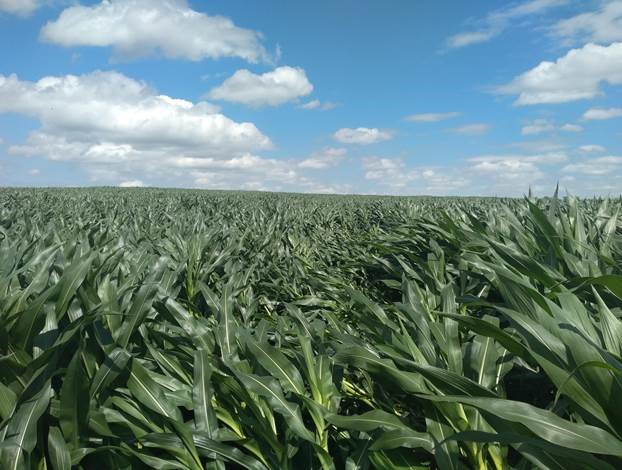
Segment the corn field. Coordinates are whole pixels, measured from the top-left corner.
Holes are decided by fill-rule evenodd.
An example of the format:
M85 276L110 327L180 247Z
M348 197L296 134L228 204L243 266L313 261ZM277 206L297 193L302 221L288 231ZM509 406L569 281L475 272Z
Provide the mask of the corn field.
M292 469L622 469L622 226L619 199L531 198L524 199L365 197L143 189L122 190L100 189L0 189L0 468L5 469Z

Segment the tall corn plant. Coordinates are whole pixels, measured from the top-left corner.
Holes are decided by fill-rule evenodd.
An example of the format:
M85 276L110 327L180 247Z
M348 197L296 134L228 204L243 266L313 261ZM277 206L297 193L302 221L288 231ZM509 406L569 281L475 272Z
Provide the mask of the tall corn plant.
M0 190L0 460L2 468L248 468L252 469L341 468L619 468L621 461L621 416L616 403L622 384L619 200L525 199L337 197L165 190L101 190Z

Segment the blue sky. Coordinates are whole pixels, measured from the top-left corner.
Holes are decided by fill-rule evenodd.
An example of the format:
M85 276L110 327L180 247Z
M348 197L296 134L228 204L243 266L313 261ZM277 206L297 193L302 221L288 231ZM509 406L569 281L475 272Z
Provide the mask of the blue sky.
M344 193L462 195L522 195L531 184L537 194L550 194L557 181L573 195L620 194L622 187L622 0L596 1L559 0L493 1L418 1L324 0L311 2L226 0L216 1L153 0L66 1L58 0L0 0L0 186L155 186Z

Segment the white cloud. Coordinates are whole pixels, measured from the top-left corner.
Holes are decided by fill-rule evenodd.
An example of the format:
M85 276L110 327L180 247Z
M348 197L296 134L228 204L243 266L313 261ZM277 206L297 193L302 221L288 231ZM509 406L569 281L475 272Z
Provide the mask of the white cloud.
M333 109L339 106L339 103L329 102L322 102L317 99L315 99L301 105L300 108L307 110L311 110L318 109L324 111Z
M555 125L549 121L545 119L537 119L532 122L522 127L521 132L522 135L535 135L547 132L551 132L555 130Z
M401 159L391 158L385 158L373 156L363 158L363 166L364 174L366 179L376 181L384 185L396 188L403 187L419 177L416 171L407 169L405 162Z
M590 145L584 145L578 148L583 152L590 153L601 153L606 151L606 148L600 145L592 144L588 144Z
M428 113L414 114L406 117L405 119L409 121L416 122L424 122L426 123L437 122L452 118L459 116L462 113L456 112L447 112L443 113Z
M560 103L593 98L602 94L599 85L603 82L613 85L622 84L622 43L614 43L608 46L602 46L590 43L579 49L570 50L567 54L554 62L544 61L534 68L518 76L508 84L497 88L498 92L504 94L518 95L515 105L529 105L549 103Z
M583 131L583 127L579 125L570 123L569 123L562 125L560 128L561 131L566 132L571 132L575 133Z
M469 181L451 168L443 168L439 169L426 167L409 168L404 160L400 158L389 158L373 156L364 158L362 162L365 179L389 189L388 194L450 194L468 185Z
M458 190L464 191L471 183L470 180L454 170L456 169L448 170L447 168L433 169L428 168L426 169L420 169L421 183L423 192L429 194L451 194Z
M347 152L345 148L332 148L325 148L318 152L314 152L310 157L300 162L298 166L303 168L318 169L324 169L336 166L343 160Z
M480 20L481 28L476 30L464 32L454 35L447 39L447 46L450 48L459 48L488 41L504 32L509 27L514 23L518 23L519 19L544 13L546 10L566 4L568 0L530 0L512 6L499 9L488 14L485 19Z
M616 156L605 156L578 163L569 164L562 169L563 172L570 173L575 173L587 175L609 175L615 172L622 170L622 157Z
M119 183L118 187L124 188L144 187L146 186L144 182L140 180L130 180Z
M10 147L9 152L16 155L37 155L53 160L73 160L83 166L92 176L106 179L135 179L134 175L149 172L175 177L167 172L171 167L170 158L182 157L222 159L235 157L252 151L271 148L271 141L251 123L234 121L219 113L217 108L206 102L195 103L159 94L144 84L118 73L98 71L80 76L45 77L36 82L21 81L15 74L7 77L0 75L0 113L12 112L33 117L40 121L41 127L31 133L25 143Z
M260 190L310 192L346 192L345 185L340 187L325 185L298 173L296 162L288 160L261 157L254 155L249 154L227 160L204 159L199 162L192 161L188 159L179 159L174 163L181 168L187 167L192 169L190 173L195 184L200 187L208 187L214 189L229 189L236 188L248 190Z
M393 138L394 132L390 130L383 130L376 128L370 128L360 127L358 128L342 128L335 132L333 136L336 140L344 144L350 144L367 145L389 140Z
M313 100L308 102L302 105L301 104L301 108L309 110L320 108L322 103L319 100L315 99Z
M541 180L545 179L546 173L540 167L540 165L555 165L567 161L567 156L562 153L550 153L547 154L527 156L519 155L505 155L501 156L491 155L475 157L468 159L471 165L468 169L469 172L477 176L485 175L488 183L491 187L501 192L514 192L520 187L516 185L527 186Z
M34 176L40 175L40 170L36 168L35 168L28 171L28 174Z
M315 184L305 187L306 192L309 192L317 194L353 194L353 189L352 185L348 184L323 184Z
M195 103L159 94L145 84L115 72L94 72L83 76L44 77L37 82L22 81L15 76L0 76L0 113L10 112L30 116L40 121L40 127L31 133L25 142L9 147L9 153L18 156L34 156L60 161L72 161L96 184L115 185L148 181L150 185L233 189L253 189L313 192L349 192L347 184L327 185L299 172L303 169L313 168L313 164L300 165L300 161L263 157L253 152L272 149L272 142L251 123L236 122L221 114L218 108L206 102ZM315 165L332 165L344 158L340 149L327 149L309 156L323 162Z
M56 21L49 22L41 30L41 39L66 47L81 46L112 47L118 57L128 59L156 54L160 54L167 58L183 59L198 61L206 58L239 57L252 63L268 60L268 55L260 42L262 36L258 32L238 27L230 19L220 16L212 16L189 9L186 0L106 0L91 6L76 5L65 9Z
M468 158L468 161L476 163L497 162L517 162L524 162L538 164L553 164L565 162L568 158L565 153L557 152L534 155L486 155Z
M490 125L483 123L473 123L475 124L470 124L455 128L451 129L454 133L462 135L482 135L487 133L490 129Z
M257 107L267 105L276 106L309 94L313 91L313 86L309 81L303 69L286 66L281 66L270 72L258 75L244 69L236 71L232 76L228 78L219 86L211 90L207 95L212 99L229 101Z
M582 13L570 18L559 21L552 29L552 35L565 39L567 43L582 42L608 43L622 40L622 1L618 0L602 2L599 10L591 12Z
M459 48L488 41L500 33L500 31L493 29L487 29L489 30L478 31L459 33L450 37L447 42L448 46L451 48Z
M567 145L553 140L537 140L533 141L526 141L514 142L508 145L513 147L517 147L522 149L524 151L537 154L556 152L561 151L567 148Z
M11 14L15 14L19 16L27 16L29 15L40 6L40 2L37 0L0 0L0 12L6 12Z
M584 113L582 117L585 120L605 120L614 118L618 117L622 117L622 108L610 108L606 109L602 108L591 108Z
M460 161L455 161L439 167L411 166L402 158L367 157L362 160L362 170L374 193L381 194L493 195L504 196L519 196L527 193L530 185L536 194L552 194L557 181L562 181L572 194L583 195L605 194L622 191L622 157L607 157L581 161L572 161L565 152L549 152L536 154L482 155Z
M579 125L568 123L558 127L556 124L546 119L542 119L540 118L533 121L522 127L521 131L522 135L535 135L545 133L551 133L558 130L564 132L572 132L574 133L583 131L583 127Z

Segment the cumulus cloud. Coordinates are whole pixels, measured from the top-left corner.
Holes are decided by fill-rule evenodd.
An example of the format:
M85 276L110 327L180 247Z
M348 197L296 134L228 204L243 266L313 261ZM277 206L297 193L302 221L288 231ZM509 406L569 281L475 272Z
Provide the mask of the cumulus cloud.
M428 113L414 114L410 115L405 118L407 121L418 122L424 122L426 123L437 122L460 116L461 113L457 112L446 112L444 113Z
M428 168L424 168L419 170L420 176L420 180L423 192L429 194L451 194L458 190L463 191L471 184L471 181L455 170L457 169L448 170L447 168L434 169Z
M520 185L525 186L544 179L547 173L541 169L541 165L556 165L567 161L568 157L562 153L548 153L548 154L524 156L525 155L504 155L500 156L494 155L479 156L468 159L470 166L467 171L475 175L485 175L490 181L491 186L500 191L515 192L516 188L511 186Z
M27 16L29 15L40 6L40 1L36 0L0 0L0 12L4 12L21 16Z
M352 184L324 184L319 183L304 187L309 192L317 194L352 194L354 193Z
M568 160L567 154L559 152L559 153L552 152L548 153L535 155L486 155L469 158L468 161L477 163L496 162L523 162L547 164L552 164L564 162Z
M452 129L452 132L456 133L456 134L472 136L477 135L481 135L485 134L489 131L491 126L487 124L483 123L473 123L475 124L470 124L455 128Z
M537 194L552 194L557 181L562 181L573 194L592 195L622 190L622 157L606 157L576 160L572 159L564 152L547 152L530 154L496 154L475 156L464 160L455 160L442 166L432 167L410 165L402 158L370 157L362 159L362 168L365 177L373 186L374 192L385 194L429 194L446 195L457 194L519 196L527 193L530 185Z
M616 156L604 156L582 162L570 164L564 167L561 171L568 173L575 173L587 175L608 175L622 170L622 157Z
M230 19L220 16L212 16L192 10L185 0L105 0L98 4L88 6L76 5L65 9L55 21L48 22L41 30L41 38L45 41L67 47L76 46L111 47L120 58L129 59L159 54L167 58L197 61L207 58L238 57L253 63L268 60L268 55L261 43L261 33L236 26Z
M535 140L533 141L526 141L514 142L510 144L510 146L519 148L524 151L536 154L555 152L561 151L567 148L567 145L553 140Z
M388 194L437 194L444 195L451 194L467 186L470 182L454 167L437 168L424 166L410 167L403 158L392 158L372 156L363 158L362 165L365 179L377 185L381 193Z
M126 181L120 182L118 186L122 188L144 187L146 186L144 182L140 180L130 180Z
M32 132L24 142L9 147L9 153L17 157L35 156L58 161L72 161L97 184L129 186L148 181L151 185L231 189L299 191L304 192L350 192L346 184L330 185L319 182L300 171L337 164L343 157L344 150L328 149L311 155L304 166L297 160L264 157L255 153L273 148L270 139L249 122L236 122L220 113L219 108L207 102L192 102L163 95L143 83L116 72L97 72L79 76L45 77L36 82L20 80L16 75L0 76L0 113L16 113L36 118L41 126Z
M591 108L584 113L582 117L585 120L605 120L614 118L618 117L622 117L622 108Z
M317 99L315 99L301 105L300 108L307 110L320 110L325 111L333 109L339 106L339 103L329 102L323 102Z
M622 1L618 0L602 2L599 10L579 14L570 18L561 20L552 27L551 31L554 36L564 39L568 43L585 42L608 43L622 40Z
M574 133L581 132L583 131L583 127L581 125L568 123L563 125L560 128L561 131L566 132L570 132Z
M536 119L522 127L521 132L522 135L534 135L554 132L558 130L564 132L580 132L584 129L580 125L568 123L558 127L556 124L546 119Z
M509 7L505 7L494 11L488 14L484 19L480 20L481 26L479 29L459 33L447 39L447 47L452 48L459 48L475 44L486 42L501 34L514 23L524 17L533 16L544 13L546 10L566 4L568 0L529 0Z
M216 159L204 159L198 162L186 159L179 159L174 163L178 166L194 168L192 174L197 184L219 189L228 189L235 187L252 190L265 190L270 187L265 184L274 182L285 183L293 183L298 180L299 176L290 162L248 154L235 158L222 160Z
M315 99L313 100L303 104L299 107L309 110L316 109L320 108L322 104L319 100Z
M363 159L363 169L366 180L373 180L392 187L402 187L419 177L416 171L407 169L405 162L401 159L395 158L388 158L372 156Z
M545 119L537 119L532 122L522 127L521 132L522 135L534 135L543 133L547 132L551 132L555 130L554 124L549 121Z
M309 81L303 69L286 66L282 66L261 75L255 74L245 69L236 71L232 76L228 78L219 86L213 89L207 94L210 99L230 101L257 107L268 105L276 106L309 94L313 91L313 86Z
M80 76L45 77L36 82L22 81L16 75L0 76L0 113L12 112L33 117L41 122L40 128L32 132L24 143L10 147L9 152L16 155L35 155L54 160L73 160L85 167L89 173L105 179L120 180L120 173L130 176L147 172L160 172L169 175L168 171L176 166L172 162L175 158L214 159L228 159L257 150L268 149L272 146L270 139L259 131L254 124L247 122L236 122L218 112L218 108L206 102L195 103L159 94L145 84L118 73L98 71Z
M376 128L370 128L360 127L358 128L342 128L336 131L333 136L335 140L344 144L348 144L367 145L389 140L393 138L394 132L390 130L383 130Z
M299 162L288 160L261 157L250 154L227 160L206 159L200 161L200 165L187 159L176 161L177 166L192 168L190 174L195 185L215 189L230 189L234 188L248 190L290 191L310 193L345 193L352 192L352 186L346 183L328 184L311 178L297 171L300 167Z
M458 33L452 36L447 41L447 45L451 48L459 48L488 41L500 33L501 31L497 29L485 29L487 30Z
M324 169L333 167L339 164L343 159L347 153L347 150L343 148L333 148L329 147L321 150L310 155L310 157L301 161L298 165L299 167L313 169Z
M584 145L578 148L583 152L590 153L601 153L606 151L606 148L600 145L594 144L587 144L589 145Z
M237 123L219 113L217 108L206 102L195 103L158 94L143 83L127 77L119 73L97 71L81 76L44 77L37 82L20 81L16 75L0 76L0 112L15 112L39 118L42 124L42 131L79 141L79 137L97 135L109 148L101 148L102 152L125 153L131 145L170 146L194 146L203 148L245 150L270 147L270 141L251 123Z
M500 94L518 95L515 105L526 105L560 103L593 98L601 94L600 84L618 85L622 84L622 41L608 46L603 46L595 44L587 44L581 48L571 50L565 55L554 62L544 61L534 68L520 75L509 83L496 89Z

